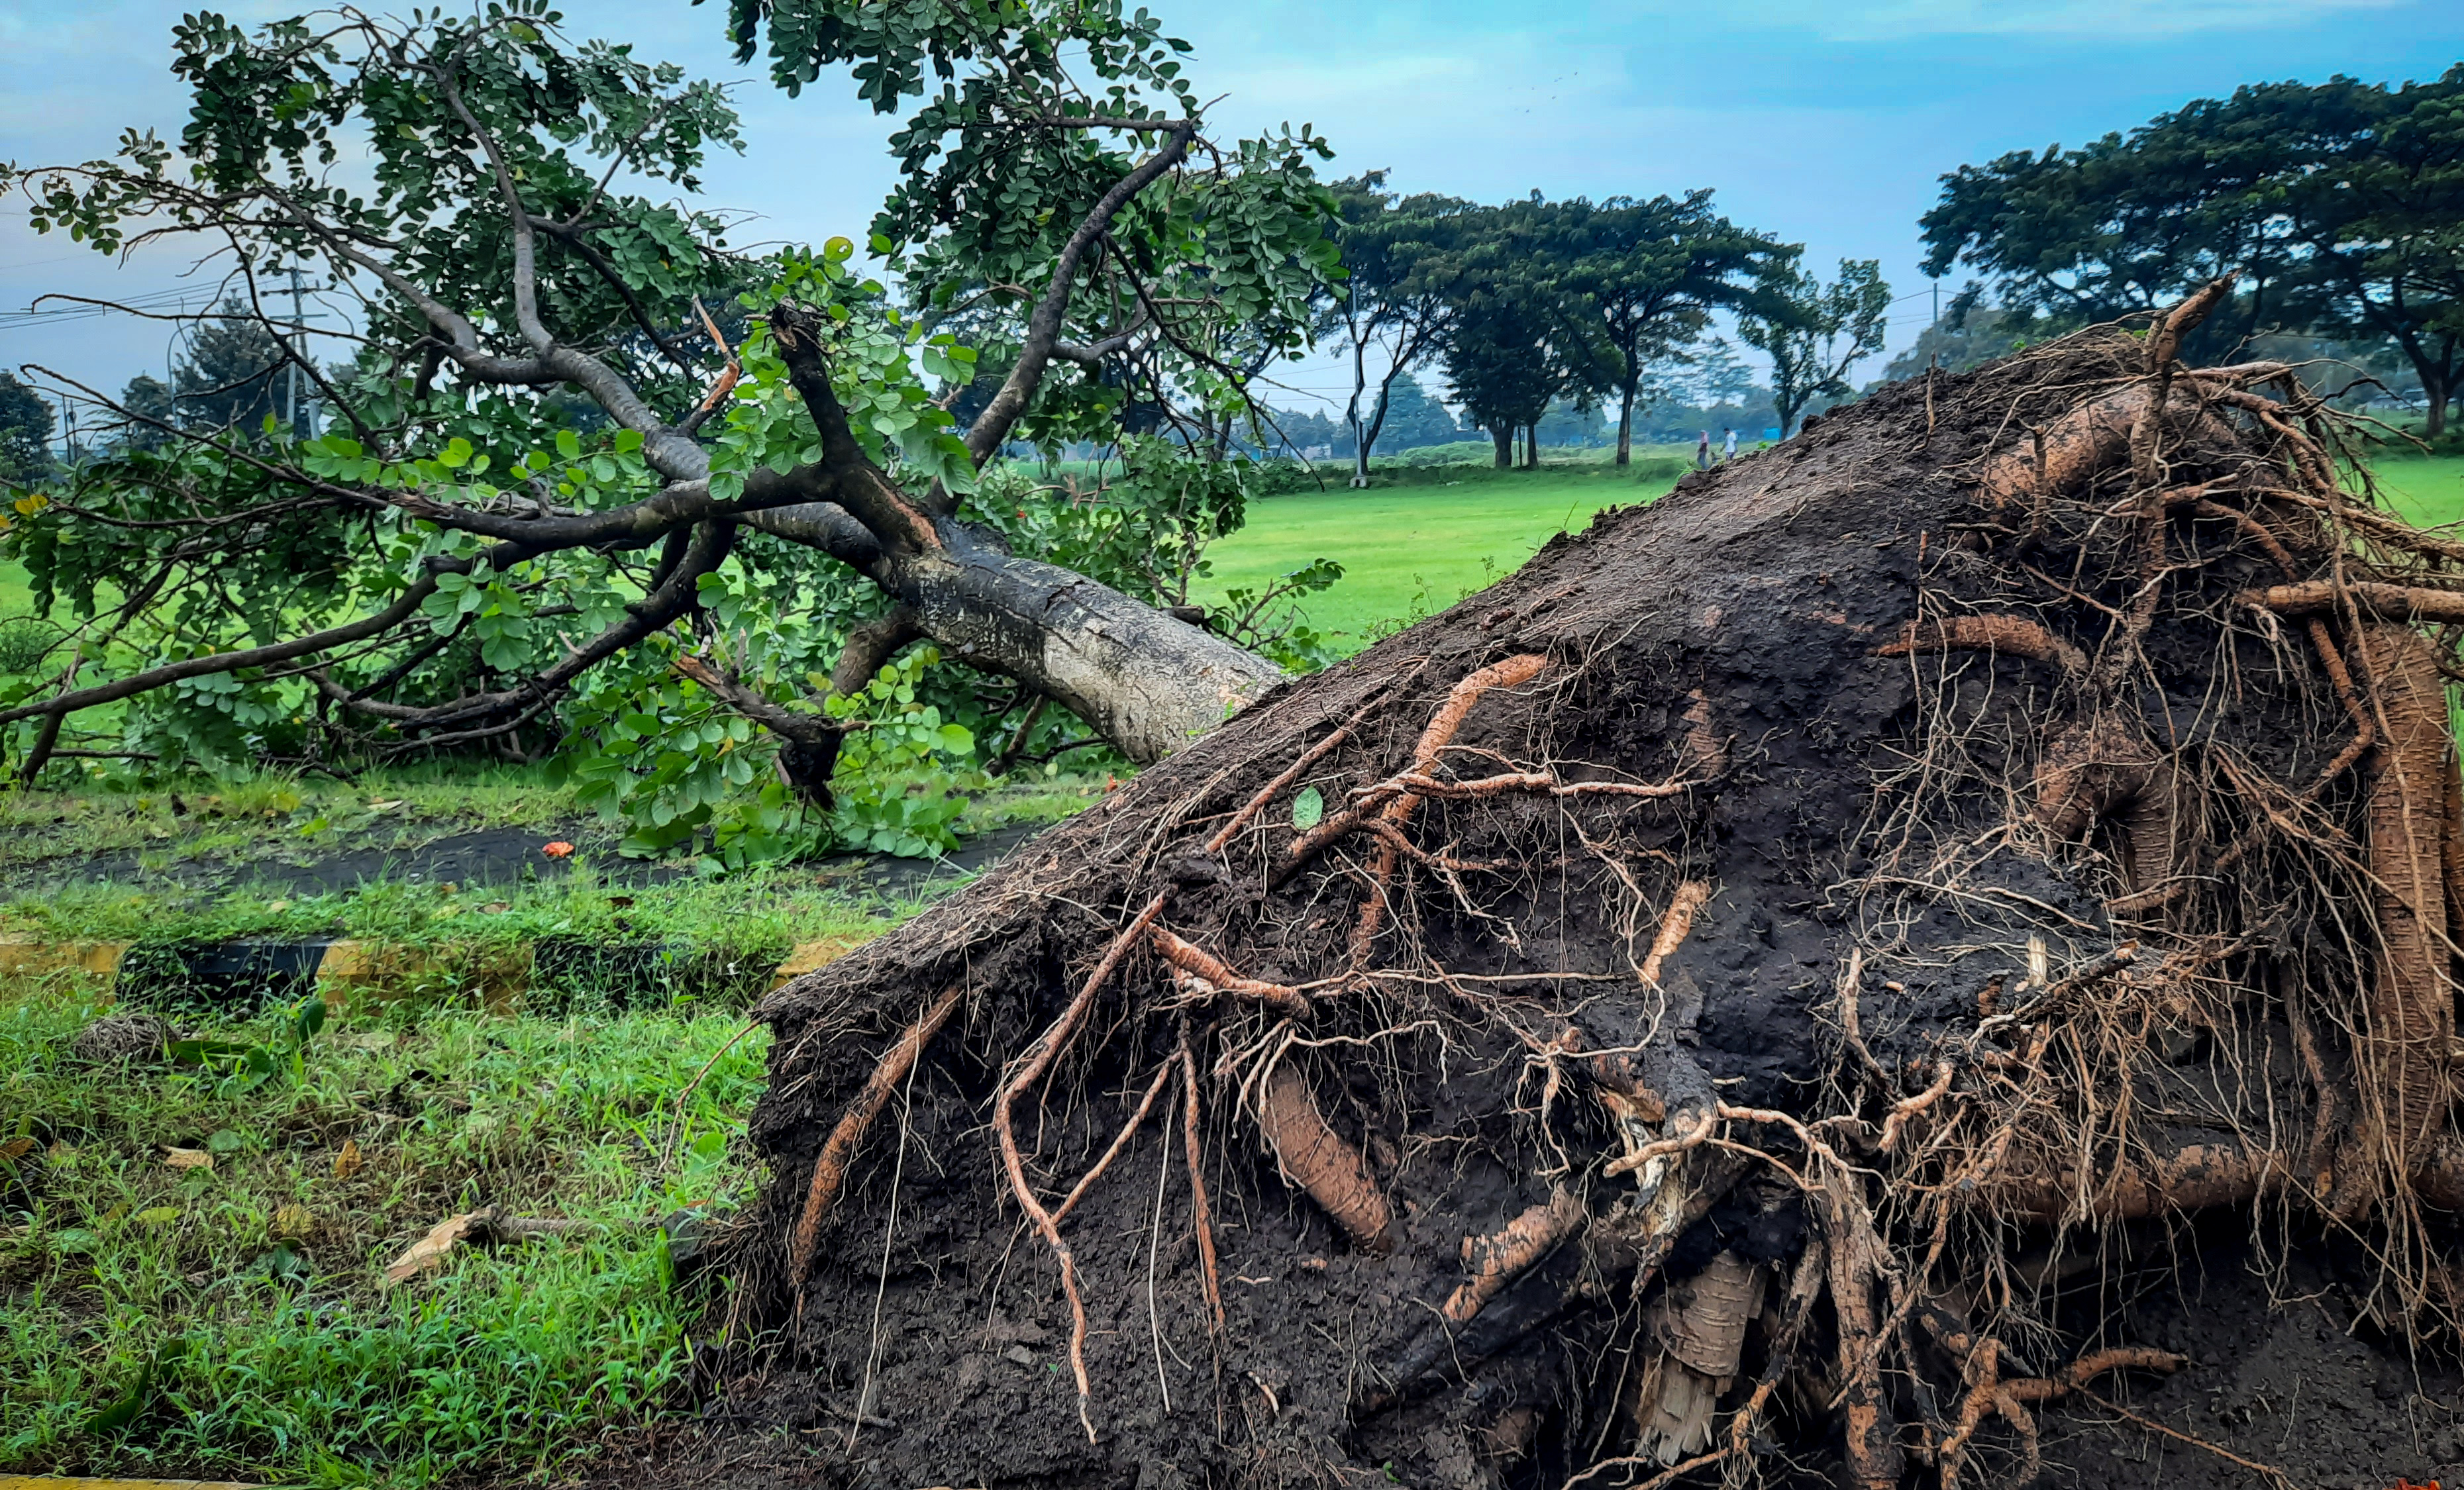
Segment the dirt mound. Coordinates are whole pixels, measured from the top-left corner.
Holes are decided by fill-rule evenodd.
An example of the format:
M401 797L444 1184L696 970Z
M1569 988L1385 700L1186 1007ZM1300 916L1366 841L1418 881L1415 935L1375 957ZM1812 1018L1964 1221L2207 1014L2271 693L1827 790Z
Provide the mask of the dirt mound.
M1400 1482L1465 1486L1686 1482L2017 1483L2056 1457L2079 1483L2129 1483L2160 1453L2170 1483L2248 1483L2256 1473L2191 1443L2382 1486L2442 1453L2400 1346L2362 1374L2384 1461L2335 1466L2323 1438L2276 1442L2277 1383L2244 1381L2243 1418L2160 1416L2233 1373L2280 1296L2375 1341L2431 1341L2445 1326L2449 1208L2464 1201L2446 1121L2452 1011L2448 887L2464 887L2439 655L2407 618L2464 617L2441 544L2344 497L2327 463L2336 433L2282 368L2177 369L2169 348L2196 304L2150 336L2089 334L1968 375L1891 386L1783 444L1557 541L1505 583L1248 711L904 930L772 996L772 1082L753 1132L775 1175L731 1244L728 1337L748 1351L727 1415L803 1428L819 1479L880 1484ZM2195 1212L2229 1221L2195 1289L2181 1280Z

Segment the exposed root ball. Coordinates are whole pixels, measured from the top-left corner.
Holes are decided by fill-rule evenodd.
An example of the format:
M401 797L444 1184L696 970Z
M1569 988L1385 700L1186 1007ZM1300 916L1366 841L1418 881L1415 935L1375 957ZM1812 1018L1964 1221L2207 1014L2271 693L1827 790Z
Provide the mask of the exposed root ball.
M2428 1360L2460 1323L2464 1146L2450 1118L2464 816L2434 625L2464 619L2456 539L2415 532L2357 495L2336 415L2278 363L2187 369L2172 351L2221 286L2133 335L2089 332L1969 374L1881 389L1796 438L1558 540L1494 590L1264 700L892 934L771 997L772 1084L751 1135L775 1175L737 1234L729 1337L747 1352L728 1420L793 1427L858 1413L891 1424L800 1469L850 1484L1275 1486L1384 1482L1485 1490L1842 1483L1870 1490L2008 1484L2157 1435L2186 1485L2267 1479L2282 1426L2174 1419L2224 1381L2148 1318L2155 1299L2196 1312L2231 1279L2182 1288L2148 1271L2225 1236L2266 1267L2332 1267L2345 1320ZM910 1161L863 1138L894 1085ZM1304 790L1331 808L1306 832L1287 827Z

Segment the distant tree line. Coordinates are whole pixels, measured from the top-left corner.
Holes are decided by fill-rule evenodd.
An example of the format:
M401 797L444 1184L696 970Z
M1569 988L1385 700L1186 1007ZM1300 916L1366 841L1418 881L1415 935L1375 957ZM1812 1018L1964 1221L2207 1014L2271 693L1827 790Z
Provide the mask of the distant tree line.
M1347 281L1331 295L1318 331L1348 359L1353 385L1337 424L1349 438L1326 442L1352 455L1355 485L1365 481L1374 450L1402 436L1406 401L1423 395L1413 371L1435 368L1468 427L1488 433L1497 466L1532 465L1551 416L1613 414L1617 465L1629 463L1639 414L1682 391L1692 364L1725 348L1705 340L1715 313L1733 315L1739 334L1773 361L1774 421L1785 431L1813 399L1845 393L1848 368L1880 349L1890 293L1874 261L1843 261L1837 280L1826 286L1798 266L1802 248L1733 223L1714 209L1708 189L1675 197L1515 201L1492 207L1434 193L1393 192L1382 171L1334 184Z

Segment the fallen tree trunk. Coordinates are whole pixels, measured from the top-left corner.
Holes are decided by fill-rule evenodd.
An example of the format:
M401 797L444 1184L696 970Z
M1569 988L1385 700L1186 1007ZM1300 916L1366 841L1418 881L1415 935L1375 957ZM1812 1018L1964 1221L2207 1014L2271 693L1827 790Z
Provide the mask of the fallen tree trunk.
M1145 1474L1256 1485L1390 1473L1410 1484L1705 1483L1787 1462L1871 1487L2026 1479L2043 1452L2035 1417L2182 1364L2169 1343L2086 1339L2058 1288L2134 1226L2253 1204L2371 1238L2361 1311L2401 1336L2442 1319L2445 1208L2464 1197L2446 1109L2452 996L2453 752L2430 645L2367 601L2370 584L2416 590L2439 549L2384 515L2343 523L2341 489L2282 490L2285 471L2329 471L2314 404L2221 397L2276 369L2178 370L2167 361L2196 304L2145 340L2088 333L1965 376L1882 389L1798 438L1553 543L1507 582L1248 711L891 935L771 996L773 1081L751 1137L776 1176L737 1235L736 1338L781 1342L750 1402L779 1418L849 1389L900 1427L843 1448L884 1482L1095 1484ZM930 1171L828 1142L953 984L964 1010L915 1063L905 1123ZM845 1166L806 1267L789 1254L820 1164ZM2335 600L2289 625L2243 596L2316 584ZM2047 1360L2047 1318L2081 1332Z

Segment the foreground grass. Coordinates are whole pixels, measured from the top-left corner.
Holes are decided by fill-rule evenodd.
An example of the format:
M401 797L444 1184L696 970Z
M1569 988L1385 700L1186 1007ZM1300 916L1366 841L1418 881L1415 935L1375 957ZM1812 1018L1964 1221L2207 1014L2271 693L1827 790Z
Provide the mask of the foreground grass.
M671 1289L665 1216L736 1205L752 1177L728 1150L759 1084L766 1033L740 1034L739 1014L658 1012L595 1019L503 1018L415 1002L349 1011L307 1045L300 1070L246 1093L180 1068L85 1064L69 1045L104 1005L92 987L58 978L0 984L0 1107L29 1151L0 1172L0 1470L256 1476L297 1482L413 1484L539 1473L651 1409L686 1370L696 1301ZM493 1204L516 1214L593 1223L572 1237L452 1255L439 1276L383 1291L382 1267L443 1216ZM271 1041L278 1015L203 1033ZM211 1170L168 1168L172 1148L211 1153Z
M1215 571L1203 593L1213 602L1234 587L1258 590L1318 558L1330 558L1345 565L1345 579L1301 606L1309 623L1351 651L1507 577L1559 532L1579 532L1603 509L1652 500L1675 485L1675 463L1664 458L1641 465L1640 476L1592 460L1523 472L1460 467L1392 475L1399 484L1354 492L1340 488L1252 501L1244 528L1207 550Z

